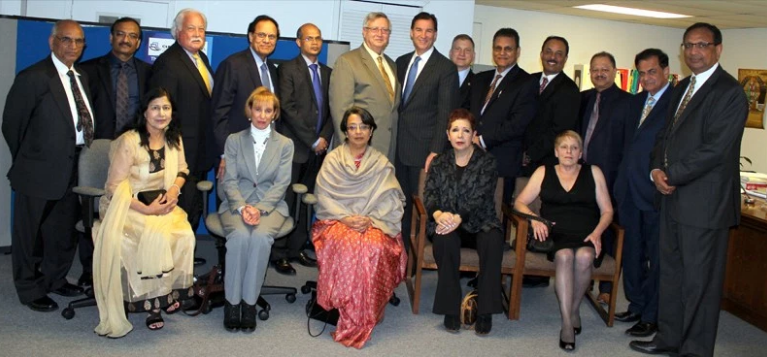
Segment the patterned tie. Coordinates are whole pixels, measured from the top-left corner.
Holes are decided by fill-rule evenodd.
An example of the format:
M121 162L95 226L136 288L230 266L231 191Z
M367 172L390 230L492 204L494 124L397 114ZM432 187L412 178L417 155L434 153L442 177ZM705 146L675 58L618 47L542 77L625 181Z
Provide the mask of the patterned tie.
M642 114L639 122L638 127L640 127L651 111L655 103L655 98L650 96L642 112Z
M267 64L265 62L260 66L261 72L261 81L262 85L270 91L272 91L271 85L270 83L269 72Z
M584 161L587 161L587 156L588 146L592 137L595 128L599 118L599 106L601 98L601 93L597 91L597 96L594 105L589 122L584 142L583 155Z
M115 108L116 117L115 128L115 133L120 133L125 126L131 121L129 110L129 91L127 71L127 63L121 63L116 83Z
M693 95L695 89L696 77L692 75L688 89L673 119L672 125L671 127L673 128L679 118L686 108Z
M395 95L391 82L390 78L384 68L383 59L383 57L379 55L377 59L378 63L378 66L383 78L388 92L390 97L390 99L393 103L395 96Z
M416 56L413 63L410 68L406 82L402 103L406 102L409 97L410 93L411 93L417 76L418 64L421 60L420 56Z
M210 82L209 73L206 66L201 59L199 55L199 53L197 53L193 55L194 60L200 74L205 84L209 94L211 94L212 87Z
M503 77L499 74L497 74L494 79L491 83L488 89L481 113L483 113L487 105L491 99L493 95L496 88L496 83Z
M542 93L545 89L548 83L548 78L544 76L542 81L540 85L539 92L539 94L543 94Z
M323 110L323 103L324 99L321 87L320 78L318 70L318 64L312 64L308 67L310 67L312 74L313 90L315 95L318 111L316 129L316 134L319 134L322 124L323 120L322 116Z
M82 95L72 70L66 72L70 79L71 88L75 102L78 116L78 122L76 126L77 131L82 131L85 143L86 146L90 146L93 140L93 134L94 136L92 119Z

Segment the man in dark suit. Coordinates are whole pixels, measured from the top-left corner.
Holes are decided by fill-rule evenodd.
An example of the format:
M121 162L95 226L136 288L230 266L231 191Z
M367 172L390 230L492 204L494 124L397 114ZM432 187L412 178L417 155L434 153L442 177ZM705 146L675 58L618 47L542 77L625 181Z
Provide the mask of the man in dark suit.
M313 192L317 174L322 164L327 149L333 134L332 120L329 107L328 96L331 69L317 60L322 48L322 35L319 28L313 24L308 23L301 26L297 32L296 43L300 50L300 54L292 60L284 63L279 67L280 95L282 114L279 123L279 131L294 142L294 150L291 184L298 183L305 184L311 193ZM276 265L288 264L287 259L295 260L304 266L315 267L317 262L302 251L308 237L305 223L301 223L291 235L286 239L287 247L278 250L274 248L272 256L283 260ZM295 200L295 194L289 189L285 200L290 205L298 204L301 208L298 217L306 217L305 206Z
M471 69L476 54L474 48L474 41L469 35L463 34L459 34L454 38L449 55L451 60L457 67L459 82L459 97L458 99L459 107L469 110L471 97L471 85L474 75Z
M655 188L647 172L650 162L650 155L658 133L664 125L672 90L668 80L669 76L668 56L659 49L647 49L636 55L635 62L643 92L629 99L628 106L624 118L623 135L618 138L623 144L623 153L613 190L621 224L625 229L625 237L623 249L623 273L624 291L629 304L627 311L615 314L615 319L624 322L638 322L625 332L633 336L647 337L657 331L659 260L659 214L653 203Z
M78 296L83 289L68 282L66 276L71 266L76 249L75 223L78 219L79 201L71 189L77 184L77 165L80 149L93 141L93 111L90 105L86 74L73 64L81 56L85 43L84 31L76 21L62 20L56 23L49 38L50 56L20 72L17 76L9 92L3 114L2 131L12 157L12 165L7 176L15 192L12 237L12 263L14 283L21 303L36 311L54 311L58 306L47 294L53 293L65 296Z
M501 28L494 34L492 51L496 69L477 74L474 79L470 105L471 111L477 119L477 134L474 139L475 144L494 155L497 159L499 176L504 178L504 189L503 198L504 202L511 202L516 178L519 174L522 162L522 149L525 130L534 117L536 110L536 95L538 86L529 74L516 64L521 51L519 44L519 36L516 30L509 28Z
M129 17L122 17L111 25L109 40L112 48L110 52L103 56L92 59L81 64L81 68L88 74L88 86L92 95L92 100L95 117L95 128L94 139L114 139L126 130L134 127L142 96L147 91L151 72L151 65L133 56L141 45L142 32L137 20ZM83 267L83 273L77 283L82 286L92 285L92 263L93 241L90 235L81 235L79 243L79 250L80 260Z
M174 112L181 122L186 161L191 172L181 190L182 194L179 198L179 205L187 212L190 224L196 230L202 211L202 197L196 186L198 181L204 179L207 171L211 169L220 151L215 150L211 120L211 92L214 87L213 72L206 55L201 51L205 43L205 35L207 20L203 14L193 9L183 9L176 15L170 32L177 41L157 58L153 66L153 74L150 87L162 87L169 91L175 103ZM196 259L197 264L201 263L201 259Z
M652 341L631 341L630 348L649 354L676 353L685 356L713 356L718 324L727 254L729 228L739 224L741 208L739 166L740 147L748 112L748 103L743 89L736 80L718 64L722 49L722 36L718 27L705 23L695 23L684 32L682 47L685 62L693 74L679 83L672 93L665 125L659 135L651 156L650 174L657 190L656 199L660 204L660 288L658 319L658 332Z
M582 92L581 97L580 114L581 122L577 130L583 139L583 161L589 164L598 166L604 174L609 192L612 192L622 149L622 144L619 138L622 132L621 128L626 102L632 96L615 85L615 77L617 73L614 55L606 52L600 52L592 56L590 63L590 78L595 88ZM598 259L599 265L604 254L614 255L614 234L609 230L602 235L602 253ZM598 302L605 304L609 302L612 289L612 283L608 281L601 281L599 287Z
M399 119L397 127L397 152L395 160L396 175L406 198L406 202L402 225L403 236L409 236L412 211L412 196L418 193L419 176L422 170L428 172L431 161L445 149L447 141L447 120L451 111L458 107L458 79L456 67L453 63L433 47L437 37L438 26L436 17L432 14L421 12L415 16L411 22L410 36L416 51L401 56L396 60L398 81L403 90L399 111ZM409 239L404 239L405 246L409 248Z

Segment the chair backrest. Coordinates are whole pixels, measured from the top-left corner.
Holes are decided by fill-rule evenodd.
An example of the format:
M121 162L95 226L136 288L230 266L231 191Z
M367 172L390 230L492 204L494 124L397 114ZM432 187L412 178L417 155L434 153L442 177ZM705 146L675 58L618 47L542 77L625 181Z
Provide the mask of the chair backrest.
M78 186L92 187L102 189L104 189L108 174L109 166L109 152L112 141L108 139L98 139L93 141L90 147L84 147L80 154L78 165Z
M494 204L496 213L498 218L503 222L503 211L502 213L503 198L504 178L500 177L498 179L494 196ZM424 195L426 177L427 175L423 169L421 169L419 176L418 190L417 194L419 198L423 201L423 193Z
M515 187L513 197L513 201L510 203L513 207L514 202L518 196L522 191L529 181L529 177L517 177L515 183ZM540 197L536 197L534 201L528 205L531 211L537 215L540 215L540 211L541 203Z

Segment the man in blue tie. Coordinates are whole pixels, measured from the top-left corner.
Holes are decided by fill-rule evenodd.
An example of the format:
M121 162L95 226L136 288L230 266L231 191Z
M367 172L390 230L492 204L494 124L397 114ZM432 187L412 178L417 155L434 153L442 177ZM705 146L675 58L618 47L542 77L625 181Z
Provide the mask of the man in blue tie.
M433 47L437 37L437 18L432 14L421 12L412 19L410 34L415 51L399 57L396 61L398 80L402 88L402 97L399 108L399 118L397 133L395 162L396 174L407 200L403 220L402 231L405 236L409 236L412 211L412 195L417 194L420 171L424 170L428 172L429 165L433 159L444 150L447 140L446 132L449 113L458 106L459 84L456 66ZM405 239L405 245L409 247L409 239Z
M313 190L315 181L333 134L333 128L328 101L328 93L331 69L317 60L322 50L323 41L320 29L312 23L306 23L297 30L296 42L301 54L279 66L279 94L282 110L278 131L293 141L295 147L293 162L291 183L301 183L306 185L311 193ZM272 253L278 257L277 265L288 264L290 260L296 261L304 266L315 267L317 262L302 251L309 235L303 222L285 241L286 247ZM293 192L288 190L286 201L290 204L301 204L295 201ZM304 205L298 217L305 217Z

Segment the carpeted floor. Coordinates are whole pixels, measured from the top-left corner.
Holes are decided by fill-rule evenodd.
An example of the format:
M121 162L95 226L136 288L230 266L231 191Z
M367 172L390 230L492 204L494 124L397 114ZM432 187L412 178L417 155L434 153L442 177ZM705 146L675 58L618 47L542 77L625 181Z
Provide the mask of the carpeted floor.
M521 320L511 321L500 315L495 315L493 331L484 339L465 329L455 336L442 330L442 317L430 313L436 282L436 272L425 272L420 315L412 315L404 282L396 291L402 302L399 307L387 306L385 321L376 328L371 339L362 351L346 348L332 340L328 332L332 325L320 337L312 338L307 333L307 319L303 309L309 297L299 293L297 302L290 304L280 297L268 298L272 306L271 317L266 321L259 321L256 331L252 334L230 333L222 329L223 309L214 309L210 314L192 318L177 314L165 317L166 327L158 332L149 331L144 324L145 314L131 314L129 318L135 330L123 339L113 340L100 337L92 332L99 319L96 307L80 309L72 320L64 320L59 313L70 299L52 295L61 307L58 311L50 313L33 312L19 303L12 283L10 255L0 255L0 304L5 307L0 315L0 356L301 356L477 356L562 356L569 355L558 348L560 321L553 287L523 290ZM578 336L576 354L583 356L641 356L628 348L629 337L623 333L631 325L617 322L614 328L607 328L592 308L585 301L581 311L583 333ZM762 349L767 343L767 334L725 312L721 313L716 355L739 357L767 355ZM307 280L316 278L317 270L295 265L299 273L293 277L281 276L270 269L266 282L299 287ZM215 255L212 240L203 238L200 242L198 251L212 263ZM69 277L75 282L80 272L79 262L75 262ZM312 320L311 326L315 334L322 328L322 324ZM621 293L618 311L624 310L627 304ZM202 267L199 272L206 271L210 267Z

